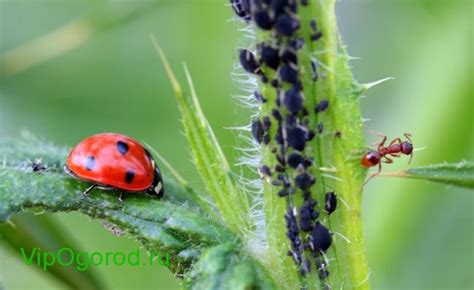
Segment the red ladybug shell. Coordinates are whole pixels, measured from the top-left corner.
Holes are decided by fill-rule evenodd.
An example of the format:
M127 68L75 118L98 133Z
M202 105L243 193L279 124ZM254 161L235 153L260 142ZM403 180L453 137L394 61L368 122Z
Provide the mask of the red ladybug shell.
M154 161L142 145L134 139L120 134L112 133L102 133L86 138L74 147L68 156L66 164L68 169L78 178L102 185L119 189L131 192L137 192L146 190L153 186L155 171L155 166Z

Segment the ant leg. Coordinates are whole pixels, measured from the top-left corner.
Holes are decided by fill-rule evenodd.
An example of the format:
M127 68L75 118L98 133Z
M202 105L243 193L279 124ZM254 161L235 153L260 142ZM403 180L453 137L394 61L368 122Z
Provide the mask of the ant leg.
M412 135L408 133L404 133L404 135L411 144L413 143L411 139L411 137ZM412 160L413 156L413 150L410 155L410 158L408 164L410 164Z
M383 148L385 143L387 139L387 136L384 135L375 131L370 130L369 133L376 135L382 138L382 140L378 145L378 149Z
M92 185L85 190L82 194L85 196L87 196L89 193L91 191L98 186L95 184L93 185Z
M401 139L399 137L397 138L396 138L390 142L389 146L390 146L398 142L400 145L402 143Z
M390 156L395 157L400 157L401 156L401 152L396 152L398 153L390 153Z
M125 192L123 191L121 191L119 196L119 200L122 204L124 201L124 196Z
M389 158L385 155L384 158L386 159L382 162L384 162L388 164L394 163L393 162L393 160Z
M364 186L373 178L380 174L382 169L382 164L380 163L378 164L378 168L377 172L371 174L367 180L365 181Z
M408 133L404 133L404 135L410 143L413 143L411 139L411 137L412 135Z

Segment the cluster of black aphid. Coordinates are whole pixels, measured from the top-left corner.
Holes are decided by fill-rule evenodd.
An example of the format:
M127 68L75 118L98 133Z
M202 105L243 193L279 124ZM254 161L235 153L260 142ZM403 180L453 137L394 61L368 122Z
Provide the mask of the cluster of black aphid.
M272 168L263 164L258 171L278 189L278 196L288 199L288 209L285 215L287 235L291 245L288 253L299 267L301 275L305 275L311 271L311 263L309 259L313 257L320 278L325 279L329 273L324 259L324 254L331 244L331 233L318 219L320 214L317 201L312 197L312 188L317 178L310 173L314 160L305 153L306 144L323 131L323 124L319 123L315 128L309 128L311 113L318 114L324 112L330 104L327 100L320 101L311 112L306 104L298 64L298 52L305 46L305 39L298 35L301 24L297 11L308 5L308 0L238 0L230 0L232 7L237 15L245 21L254 23L258 28L269 32L272 37L268 41L257 44L256 54L244 48L239 51L239 60L244 70L259 77L264 84L269 83L276 91L275 104L266 104L272 108L271 114L254 120L251 127L254 138L260 144L269 145L275 157L276 165ZM325 194L324 211L329 215L336 209L337 201L334 191ZM310 26L310 41L316 41L323 36L318 30L316 19L305 24ZM311 78L315 83L318 79L317 63L312 61L309 70L312 74ZM302 193L303 204L296 207L293 196ZM267 103L268 99L257 91L254 97L261 103ZM272 130L272 124L277 125ZM305 251L310 253L305 257Z

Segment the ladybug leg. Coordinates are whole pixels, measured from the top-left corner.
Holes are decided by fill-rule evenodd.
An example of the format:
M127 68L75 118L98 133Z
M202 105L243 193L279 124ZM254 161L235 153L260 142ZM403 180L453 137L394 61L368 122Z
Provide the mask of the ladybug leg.
M90 192L91 191L98 186L95 184L93 185L92 185L86 189L83 193L84 196L87 196Z
M121 191L119 196L119 200L122 204L124 202L124 198L125 192L123 191Z

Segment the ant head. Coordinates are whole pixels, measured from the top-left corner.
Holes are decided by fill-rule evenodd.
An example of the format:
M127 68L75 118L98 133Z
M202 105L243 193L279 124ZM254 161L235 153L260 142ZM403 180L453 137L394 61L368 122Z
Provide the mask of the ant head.
M409 141L406 141L402 142L401 146L401 150L403 154L407 155L411 155L413 151L413 147L412 143L409 142Z
M381 158L380 154L376 151L370 151L364 155L361 160L361 165L365 167L371 167L376 165L380 163L381 159Z

